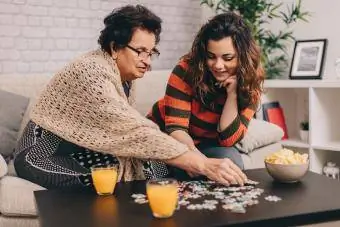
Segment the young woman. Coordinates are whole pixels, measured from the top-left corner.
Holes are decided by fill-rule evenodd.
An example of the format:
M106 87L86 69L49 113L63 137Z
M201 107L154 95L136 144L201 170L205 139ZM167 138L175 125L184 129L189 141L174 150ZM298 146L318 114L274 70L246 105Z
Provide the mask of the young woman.
M197 149L208 157L223 158L228 158L242 170L243 164L239 151L233 146L242 139L247 130L248 123L253 116L258 104L262 90L262 85L264 78L260 62L260 51L248 27L240 16L232 12L228 12L216 16L206 23L199 31L192 45L191 51L182 58L174 69L169 79L165 96L154 105L147 117L160 125L161 130L169 134L177 140L185 144L192 149ZM176 173L179 178L188 176L181 173ZM228 175L235 175L234 170L229 170Z

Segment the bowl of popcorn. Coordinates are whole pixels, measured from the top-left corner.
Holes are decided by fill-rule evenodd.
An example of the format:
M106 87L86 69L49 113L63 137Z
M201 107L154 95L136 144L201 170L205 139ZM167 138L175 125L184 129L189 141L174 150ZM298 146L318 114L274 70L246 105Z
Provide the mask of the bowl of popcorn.
M274 179L280 182L288 183L297 182L306 174L308 170L309 164L308 154L302 154L293 151L289 149L284 148L267 156L265 159L265 165L268 172Z

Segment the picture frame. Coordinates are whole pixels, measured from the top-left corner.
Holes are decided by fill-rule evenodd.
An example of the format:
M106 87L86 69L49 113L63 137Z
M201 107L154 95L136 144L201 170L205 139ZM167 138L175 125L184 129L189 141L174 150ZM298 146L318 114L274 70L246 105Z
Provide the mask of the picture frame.
M322 79L322 73L325 56L327 44L327 39L317 39L313 40L296 40L291 65L289 77L291 79Z

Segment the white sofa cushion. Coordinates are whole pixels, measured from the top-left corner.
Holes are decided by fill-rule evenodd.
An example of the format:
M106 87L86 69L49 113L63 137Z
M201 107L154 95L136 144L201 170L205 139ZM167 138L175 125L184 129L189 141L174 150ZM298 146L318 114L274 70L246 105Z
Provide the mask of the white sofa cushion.
M9 176L4 176L0 181L0 213L7 216L37 216L37 211L35 203L35 200L33 192L37 190L44 190L45 188L23 179L17 177Z
M0 89L6 91L14 93L22 96L29 97L35 97L38 93L39 95L40 89L38 89L42 87L51 79L51 75L35 74L20 75L12 74L2 74L0 77Z
M284 134L283 130L278 126L274 124L270 123L266 121L256 119L252 119L249 123L248 130L244 137L236 146L236 148L245 153L248 153L253 151L258 148L280 141Z
M0 153L0 178L6 175L8 171L8 168L6 163L4 159Z
M11 217L0 215L0 226L3 227L40 227L39 221L37 217L19 217L21 218L15 217Z
M155 102L162 98L165 94L165 90L167 83L169 77L171 73L171 70L158 70L156 71L151 71L146 73L143 78L136 80L136 108L141 114L145 116L152 107Z
M13 93L30 98L30 102L29 107L26 111L22 122L21 123L18 135L19 138L23 129L27 123L29 118L29 110L31 109L33 101L34 101L41 91L49 81L52 78L51 75L45 75L39 74L35 75L31 74L23 75L10 75L4 74L0 76L0 90L7 91Z
M245 169L252 169L261 168L265 168L265 162L264 164L265 157L272 153L282 149L282 145L279 143L274 143L269 145L268 145L254 150L253 152L246 154L242 154L242 158L243 156L247 156L249 157L246 164L244 161L244 165Z

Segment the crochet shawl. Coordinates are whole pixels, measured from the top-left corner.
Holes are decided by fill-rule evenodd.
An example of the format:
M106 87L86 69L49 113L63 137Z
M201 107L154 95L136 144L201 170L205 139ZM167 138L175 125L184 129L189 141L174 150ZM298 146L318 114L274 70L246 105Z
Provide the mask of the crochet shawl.
M163 160L174 158L189 150L187 146L177 141L171 137L161 132L157 125L140 114L134 107L135 85L132 83L129 99L126 97L119 72L116 63L109 54L101 50L97 50L86 54L70 63L54 76L39 97L36 104L31 113L32 121L49 131L68 141L91 150L112 154L118 158L120 164L119 169L118 180L127 181L145 178L142 169L142 160L154 159Z

